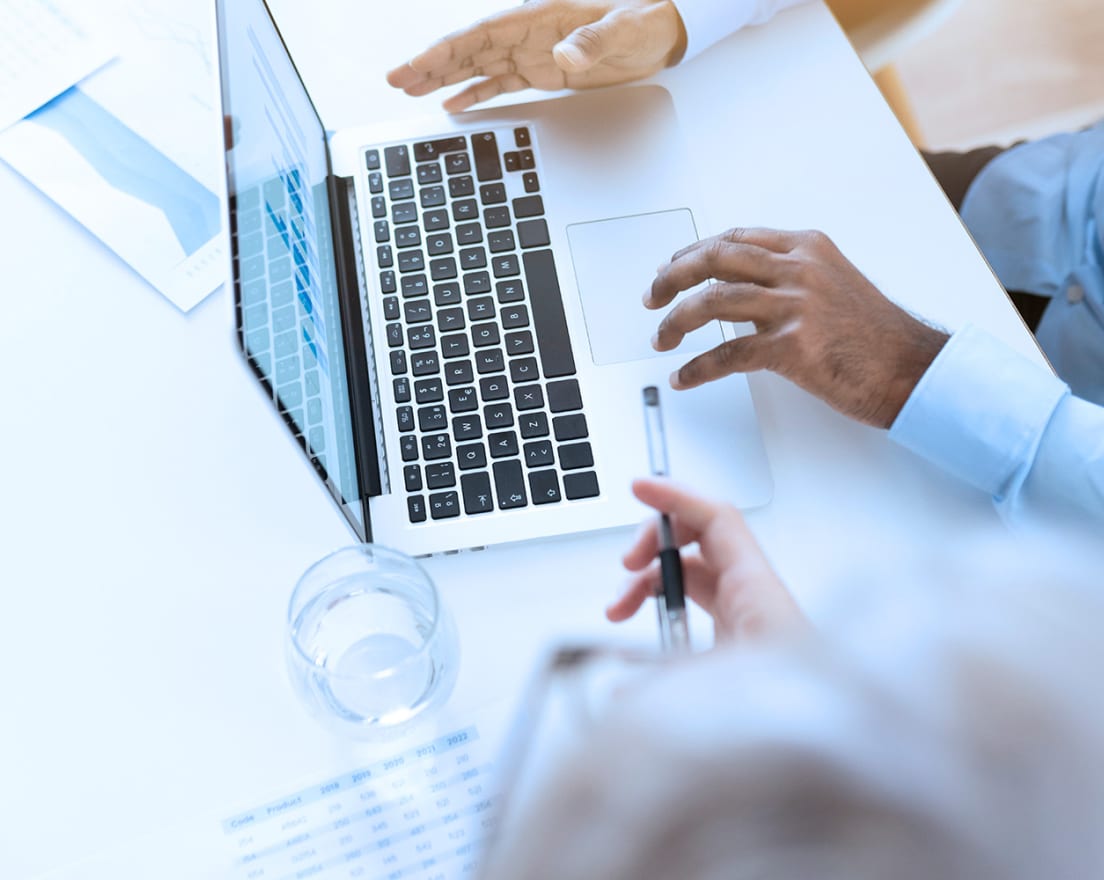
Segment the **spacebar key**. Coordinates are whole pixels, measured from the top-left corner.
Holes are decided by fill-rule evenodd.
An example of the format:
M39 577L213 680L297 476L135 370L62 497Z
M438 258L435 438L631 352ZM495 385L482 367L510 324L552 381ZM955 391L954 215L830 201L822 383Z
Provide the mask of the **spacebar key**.
M573 375L576 370L552 250L524 251L522 257L529 290L533 323L541 357L544 377L551 378Z

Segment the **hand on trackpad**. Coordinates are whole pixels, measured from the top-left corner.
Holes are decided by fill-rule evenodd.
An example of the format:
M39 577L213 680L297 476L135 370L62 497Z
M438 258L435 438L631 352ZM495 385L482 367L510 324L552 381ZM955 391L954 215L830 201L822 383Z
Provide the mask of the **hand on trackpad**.
M690 210L676 210L570 225L567 232L593 360L598 365L626 362L670 354L656 352L649 343L667 309L649 310L642 305L642 296L654 279L657 266L665 262L678 250L698 240ZM677 351L688 354L706 351L723 342L719 323L713 322L686 336Z

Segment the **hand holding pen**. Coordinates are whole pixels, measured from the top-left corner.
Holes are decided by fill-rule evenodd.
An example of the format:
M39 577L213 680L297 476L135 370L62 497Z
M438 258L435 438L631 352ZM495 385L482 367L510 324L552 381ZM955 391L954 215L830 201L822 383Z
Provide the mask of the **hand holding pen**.
M706 500L665 479L638 479L632 484L633 493L641 502L670 517L675 545L684 548L697 543L697 549L684 549L682 556L683 578L686 594L713 617L716 641L776 636L807 628L804 615L767 560L739 511L730 505ZM659 591L662 579L658 559L660 540L658 522L654 519L647 523L623 558L623 564L632 573L623 595L606 609L607 617L614 622L626 620Z

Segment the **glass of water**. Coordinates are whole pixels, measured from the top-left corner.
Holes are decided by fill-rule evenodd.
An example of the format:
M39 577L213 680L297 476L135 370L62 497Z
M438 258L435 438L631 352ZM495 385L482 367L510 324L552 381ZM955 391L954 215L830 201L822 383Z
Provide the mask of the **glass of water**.
M304 573L293 592L288 610L287 657L292 683L317 718L334 731L361 738L380 738L399 733L408 723L445 702L455 684L459 655L455 626L430 577L416 561L396 551L370 544L344 548L320 560Z

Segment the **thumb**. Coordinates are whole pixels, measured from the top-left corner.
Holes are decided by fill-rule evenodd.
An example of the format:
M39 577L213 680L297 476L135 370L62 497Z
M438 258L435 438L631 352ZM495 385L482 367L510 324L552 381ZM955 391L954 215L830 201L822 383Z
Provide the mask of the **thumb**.
M558 67L566 73L579 73L589 70L606 58L620 50L628 29L628 21L612 13L595 22L578 28L553 47L553 58Z

